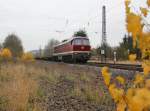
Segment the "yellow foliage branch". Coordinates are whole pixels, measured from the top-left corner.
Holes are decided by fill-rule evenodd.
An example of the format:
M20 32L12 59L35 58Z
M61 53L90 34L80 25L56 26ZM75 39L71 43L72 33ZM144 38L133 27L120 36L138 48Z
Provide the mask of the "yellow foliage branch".
M134 79L131 83L132 83L128 89L125 89L125 87L117 87L116 83L113 81L111 81L111 75L108 68L106 67L105 66L102 70L102 75L104 79L104 81L113 99L116 104L117 108L116 110L119 111L126 111L124 110L133 111L146 111L150 110L150 32L143 32L144 25L142 22L142 15L146 18L149 12L147 8L144 8L140 7L141 14L136 14L133 12L131 12L130 6L131 0L125 0L126 14L127 18L126 23L127 21L126 27L127 25L127 31L132 34L133 38L134 46L137 46L141 49L142 55L143 62L142 60L143 73L137 73ZM123 86L125 86L127 84L124 78L120 76L119 76L115 79ZM130 55L129 54L129 58L132 62L136 60L136 55L134 54ZM150 7L150 0L147 0L147 6ZM138 40L138 45L137 43Z

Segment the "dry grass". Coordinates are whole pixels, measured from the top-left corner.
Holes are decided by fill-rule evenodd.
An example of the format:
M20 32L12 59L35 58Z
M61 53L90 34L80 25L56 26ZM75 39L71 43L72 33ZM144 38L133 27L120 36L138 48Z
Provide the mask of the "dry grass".
M35 63L26 63L18 62L16 63L10 62L8 63L1 63L0 66L0 111L43 111L42 106L39 105L38 100L40 101L45 97L45 93L43 89L40 86L40 81L44 78L46 78L46 81L53 85L55 85L58 81L61 74L62 70L59 70L57 66L53 65L50 67L49 67L46 65L39 64Z
M74 82L74 88L71 93L71 94L82 98L90 102L101 105L112 105L112 100L110 96L106 90L106 87L105 86L100 79L97 79L97 75L93 73L95 72L90 69L89 68L86 72L85 69L81 69L76 73L75 73L76 71L72 73L69 74L70 78L75 75L76 75L76 78L72 79Z
M27 70L27 67L23 64L1 64L0 69L1 67L0 74L0 89L1 89L0 93L0 97L2 98L0 101L0 110L13 111L26 111L29 109L34 109L34 105L35 106L32 100L33 99L35 98L37 89L38 87L37 82L33 79L35 78L30 77L29 70L32 70L32 73L35 73L36 71L32 69Z
M112 101L112 100L108 93L106 93L102 90L99 89L101 88L96 88L92 85L89 83L87 83L83 85L79 84L81 85L78 84L78 86L76 83L74 89L72 90L72 94L76 96L80 97L88 101L98 104L102 105L107 103L111 103Z
M49 86L46 85L47 83L52 85L53 86L57 85L59 82L60 77L64 77L68 80L73 82L74 83L74 87L70 93L71 96L77 96L82 98L88 101L99 104L103 104L111 101L110 97L104 92L104 87L100 80L95 81L97 77L97 75L93 70L92 68L84 68L76 66L74 67L56 63L49 64L43 63L8 63L4 64L1 64L0 67L0 111L45 111L39 102L40 101L47 98L47 95L44 93L50 93L51 89L49 91ZM41 88L41 82L43 86ZM47 92L44 91L46 90Z

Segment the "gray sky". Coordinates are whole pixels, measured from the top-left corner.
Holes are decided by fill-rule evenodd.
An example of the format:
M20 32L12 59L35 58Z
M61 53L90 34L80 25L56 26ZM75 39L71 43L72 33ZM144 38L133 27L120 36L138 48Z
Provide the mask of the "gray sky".
M102 5L106 4L107 8L107 39L108 43L112 46L118 45L126 31L125 28L125 13L124 0L0 0L0 41L2 42L7 35L11 33L17 34L21 39L26 50L38 49L41 44L42 48L47 43L49 39L54 38L60 40L66 39L72 36L73 32L85 27L88 33L92 47L95 47L100 44L101 40L101 29L102 13L101 15L102 9ZM57 31L62 31L62 33L55 32ZM89 26L87 25L89 21ZM67 22L68 19L68 24Z

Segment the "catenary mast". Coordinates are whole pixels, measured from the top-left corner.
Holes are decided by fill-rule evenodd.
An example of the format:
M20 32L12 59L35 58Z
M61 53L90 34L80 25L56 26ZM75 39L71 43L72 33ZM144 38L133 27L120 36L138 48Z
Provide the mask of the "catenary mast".
M101 62L106 62L106 47L107 43L106 32L106 8L105 4L102 8L102 36L101 49Z

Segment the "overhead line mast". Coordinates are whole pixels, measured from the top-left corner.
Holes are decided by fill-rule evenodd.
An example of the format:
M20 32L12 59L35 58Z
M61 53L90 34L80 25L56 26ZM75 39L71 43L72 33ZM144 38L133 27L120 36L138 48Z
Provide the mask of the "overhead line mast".
M106 44L106 7L104 5L102 8L102 45L105 44Z
M102 8L102 36L101 49L101 62L105 62L106 64L106 47L107 43L106 32L106 7L105 4Z

